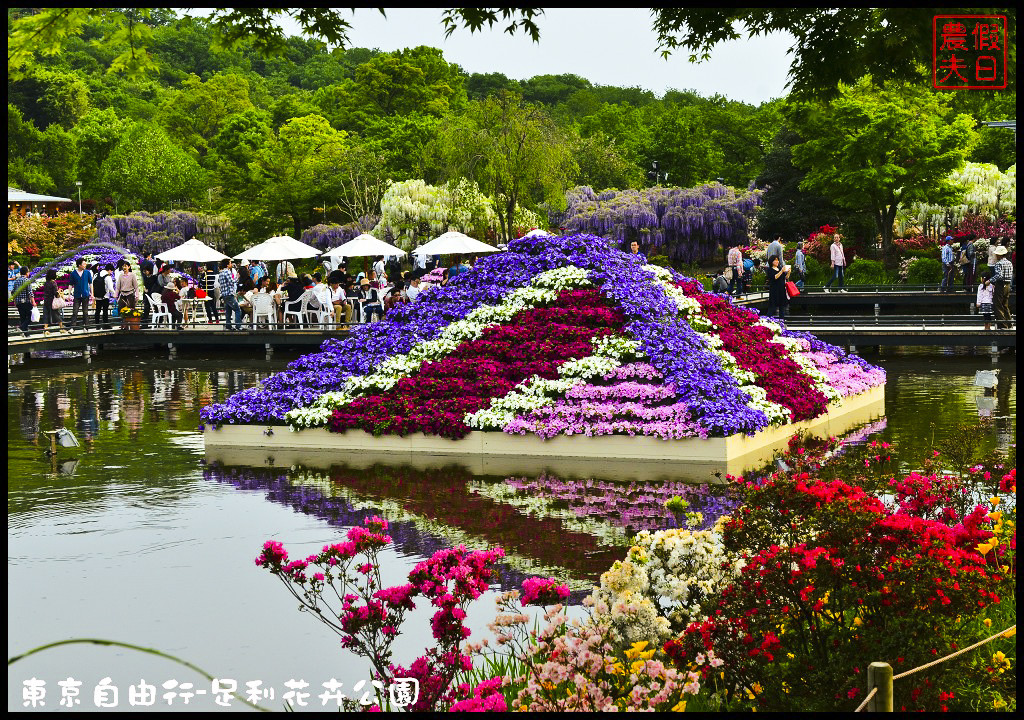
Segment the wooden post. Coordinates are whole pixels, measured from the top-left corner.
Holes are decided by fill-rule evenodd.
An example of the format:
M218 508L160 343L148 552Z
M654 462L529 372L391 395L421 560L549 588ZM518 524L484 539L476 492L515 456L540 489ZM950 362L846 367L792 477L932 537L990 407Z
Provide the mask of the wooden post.
M872 662L869 666L867 672L867 691L870 692L874 688L879 689L867 706L867 712L893 712L893 668L886 662Z

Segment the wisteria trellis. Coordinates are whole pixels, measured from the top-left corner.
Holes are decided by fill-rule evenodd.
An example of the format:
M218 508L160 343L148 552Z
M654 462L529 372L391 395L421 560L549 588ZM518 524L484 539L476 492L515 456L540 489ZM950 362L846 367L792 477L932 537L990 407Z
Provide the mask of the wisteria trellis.
M749 218L760 203L760 191L738 191L717 183L710 183L692 188L659 187L640 190L606 190L596 194L590 187L579 187L567 194L567 209L560 223L569 231L584 233L593 233L610 239L621 248L636 239L651 254L663 254L681 262L699 262L713 257L719 248L748 241Z
M796 333L722 297L704 293L696 282L616 249L606 238L580 234L561 237L524 238L513 242L507 252L482 259L473 270L425 294L416 303L396 308L381 322L356 327L349 338L326 340L320 352L301 357L271 379L202 410L203 424L287 422L297 428L329 424L338 430L359 426L375 432L403 434L414 429L460 438L470 429L539 434L646 434L666 439L755 432L766 427L814 416L844 397L884 383L885 371L805 333ZM560 336L580 344L582 322L591 323L606 307L620 319L569 358L555 352L541 376L526 377L512 390L499 383L462 383L477 401L446 405L445 416L434 422L400 420L404 413L421 413L427 385L448 396L453 392L428 365L477 357L484 346L496 374L524 359L503 327L514 328L518 318L549 322L544 342L558 344ZM758 343L773 362L763 362L749 348ZM382 392L392 399L366 403L356 399L379 397ZM640 376L628 377L630 368L645 368ZM358 412L376 413L362 423ZM809 394L786 389L805 386Z

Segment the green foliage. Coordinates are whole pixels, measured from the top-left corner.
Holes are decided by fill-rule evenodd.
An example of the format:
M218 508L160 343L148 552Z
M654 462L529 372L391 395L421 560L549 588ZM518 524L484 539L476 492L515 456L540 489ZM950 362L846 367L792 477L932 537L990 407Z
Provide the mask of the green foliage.
M767 145L762 169L756 180L756 186L764 188L762 203L757 216L757 233L760 238L767 241L779 236L788 239L806 238L810 233L825 223L835 226L849 226L856 212L839 207L823 195L802 189L801 185L808 172L793 165L792 146L801 144L805 140L788 126L780 129Z
M917 285L934 284L940 282L942 277L942 266L939 260L931 258L921 258L919 257L912 260L908 267L907 276L907 283L911 285Z
M448 126L440 140L441 154L456 174L478 183L494 202L503 240L507 242L516 237L516 211L520 206L533 207L543 201L560 202L577 169L568 141L542 108L525 103L519 95L506 93L494 98L470 103L466 114Z
M92 197L98 195L102 185L103 165L119 141L126 133L131 123L121 117L110 107L103 110L92 110L82 118L72 131L80 153L77 165L77 179L82 181L84 197Z
M221 130L229 118L253 108L249 95L249 84L245 77L237 74L217 74L204 83L197 75L191 74L181 83L181 90L170 95L161 106L158 121L176 141L186 148L192 148L199 157L206 156L208 149L208 144Z
M232 196L235 206L235 224L244 225L247 214L258 222L261 231L280 226L282 222L290 224L293 237L301 236L302 229L318 221L314 210L338 195L341 187L341 171L345 164L345 154L349 146L346 133L333 129L324 117L313 114L287 121L274 136L253 153L253 159L249 166L252 176L252 186L238 188ZM258 122L252 133L260 133Z
M927 71L932 61L934 9L925 7L771 8L668 7L654 10L654 29L657 34L659 47L666 56L678 48L687 51L691 62L707 60L715 46L724 41L782 31L790 33L795 37L789 74L790 85L798 96L834 97L838 83L851 84L867 73L881 82L902 82L931 86ZM1011 88L1015 86L1015 43L1011 43L1008 67ZM1015 27L1015 9L1007 8L997 12L1006 15L1009 27Z
M146 208L155 210L176 201L186 203L195 201L205 187L205 174L194 159L173 143L159 127L145 123L135 123L118 142L103 165L102 189L104 193L110 196L118 210Z
M895 216L900 207L915 201L948 204L956 200L963 191L949 180L950 173L962 166L976 139L971 116L961 115L951 118L948 102L931 92L907 85L875 87L869 78L863 78L854 85L841 87L840 96L827 105L805 104L793 106L790 115L807 141L793 148L794 163L809 170L799 187L822 194L844 207L869 210L872 214L885 251L890 247Z
M9 100L22 110L25 118L43 129L54 123L59 124L67 128L73 126L90 108L90 94L87 85L76 73L42 67L33 66L30 73L9 82Z
M830 270L824 266L816 259L808 255L805 258L807 269L805 284L812 285L822 285L830 278Z
M877 285L886 283L888 280L888 275L880 262L858 257L849 266L845 274L846 282L851 285Z

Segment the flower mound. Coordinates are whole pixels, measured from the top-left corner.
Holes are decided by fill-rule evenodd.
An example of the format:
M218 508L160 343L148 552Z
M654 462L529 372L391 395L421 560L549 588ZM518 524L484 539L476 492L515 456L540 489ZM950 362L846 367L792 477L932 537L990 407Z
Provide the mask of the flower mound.
M644 435L666 440L746 433L817 417L845 398L885 383L885 372L808 334L794 332L703 288L695 281L612 248L607 239L589 235L521 239L413 303L393 309L383 321L354 328L349 338L327 340L319 352L301 358L261 384L201 410L203 424L248 423L290 424L295 429L327 425L338 433L357 428L375 434L423 433L458 439L473 430L537 435L545 440L559 435Z

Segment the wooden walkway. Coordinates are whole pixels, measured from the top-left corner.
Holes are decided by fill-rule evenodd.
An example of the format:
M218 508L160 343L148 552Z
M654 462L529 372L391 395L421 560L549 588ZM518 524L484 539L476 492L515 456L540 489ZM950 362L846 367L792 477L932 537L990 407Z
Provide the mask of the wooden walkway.
M828 294L818 287L807 287L800 295L790 300L790 308L795 312L808 312L816 308L875 307L876 311L884 306L919 306L957 308L964 312L969 311L976 301L976 293L967 294L960 290L954 293L939 293L933 289L925 290L892 289L886 286L878 286L873 288L851 288L845 294L834 289ZM755 306L759 309L766 306L768 297L766 292L756 292L736 300L737 304ZM1009 305L1015 311L1016 293L1010 293Z
M329 338L344 338L349 334L346 328L328 330L316 329L250 329L227 331L219 325L199 325L178 330L163 328L126 331L117 326L112 329L101 330L92 328L67 334L52 333L45 337L41 331L32 332L26 337L17 332L8 334L8 354L47 350L81 350L109 345L120 347L174 349L178 347L199 346L214 348L252 348L261 346L268 352L276 348L293 347L313 351Z

